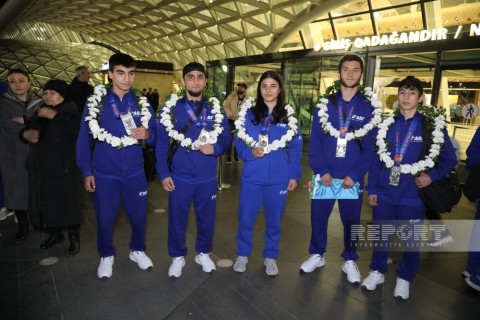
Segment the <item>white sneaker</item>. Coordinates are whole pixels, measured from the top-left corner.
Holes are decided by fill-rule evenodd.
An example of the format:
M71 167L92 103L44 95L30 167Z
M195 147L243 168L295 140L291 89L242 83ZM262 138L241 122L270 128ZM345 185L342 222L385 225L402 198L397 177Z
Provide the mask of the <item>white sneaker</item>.
M443 233L439 240L432 239L426 242L427 246L437 247L439 246L443 246L447 244L451 243L455 241L453 237L450 233L445 233L444 235Z
M16 213L12 210L7 209L9 208L4 207L0 209L0 221L1 221L12 215L13 215Z
M323 255L316 254L312 254L306 261L301 264L300 270L306 273L309 273L313 271L317 268L323 267L325 264L325 260Z
M202 270L207 273L210 273L216 270L216 268L214 262L210 259L209 254L210 253L199 253L195 258L195 262L200 265L202 266Z
M368 290L375 290L377 285L384 283L384 275L376 270L371 270L367 278L364 279L362 283L362 287L364 287Z
M398 277L397 276L396 288L395 286L394 293L394 297L397 298L401 298L405 300L409 298L409 286L410 282L405 280Z
M114 256L109 256L107 257L102 257L97 271L97 276L102 279L103 278L109 278L112 276L112 272L114 261Z
M131 251L129 256L130 260L136 262L139 268L143 270L146 270L153 267L153 264L151 259L142 251Z
M360 283L361 279L361 277L360 273L356 264L353 260L349 260L344 262L341 269L347 276L347 280L351 283Z
M248 257L244 256L238 256L235 261L233 268L234 271L237 272L241 273L245 272L246 268L246 264L248 263Z
M273 277L277 275L278 273L278 268L276 264L276 260L269 258L265 258L264 260L264 264L266 268L266 270L265 270L267 275Z
M172 263L169 268L168 272L168 276L172 278L179 278L182 274L182 270L185 265L185 260L183 256L178 256L180 257L175 257L172 259Z

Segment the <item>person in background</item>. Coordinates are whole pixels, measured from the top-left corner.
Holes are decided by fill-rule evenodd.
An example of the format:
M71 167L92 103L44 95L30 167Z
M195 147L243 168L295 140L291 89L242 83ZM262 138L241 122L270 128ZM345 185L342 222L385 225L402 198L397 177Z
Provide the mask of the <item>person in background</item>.
M127 54L117 53L110 57L108 75L112 82L111 89L99 86L94 90L95 100L87 104L83 114L76 149L77 164L84 176L84 186L87 191L94 193L94 202L97 221L97 246L100 257L100 263L96 273L99 278L111 278L116 250L112 241L114 225L121 203L130 221L132 231L131 235L129 259L137 263L139 269L146 270L153 267L152 261L146 254L145 234L147 215L147 201L148 187L144 167L143 151L141 141L152 146L155 140L156 119L151 107L145 97L135 93L132 89L135 78L135 60ZM103 108L98 106L99 100L104 103ZM106 139L107 134L111 135L111 139Z
M15 238L19 241L25 240L29 232L28 207L28 176L25 164L27 159L29 147L22 142L19 137L20 132L25 126L25 122L31 118L35 112L43 103L39 96L30 90L30 79L28 73L21 69L10 69L7 74L7 79L9 87L8 91L4 93L0 99L0 174L4 189L4 204L10 211L14 210L18 223L18 231Z
M73 255L79 252L80 248L79 228L83 218L81 207L81 175L76 165L75 149L80 123L80 115L75 104L71 99L70 86L64 80L49 80L43 87L43 104L26 124L26 128L21 132L21 137L30 144L30 149L28 163L30 191L30 197L35 199L29 209L31 216L36 216L43 231L48 232L50 236L40 245L40 249L48 249L56 244L64 241L63 230L68 230L68 236L69 244L66 253Z
M228 123L216 98L207 99L204 95L204 89L207 84L206 72L203 64L192 62L184 66L182 73L182 83L185 88L185 96L177 101L167 101L162 111L157 129L156 156L156 166L158 175L163 187L169 194L168 217L168 253L173 259L168 271L168 276L172 278L179 278L185 265L185 258L187 251L185 241L188 218L192 201L195 213L197 229L197 235L195 247L197 254L194 261L202 267L203 272L211 273L216 270L215 265L209 256L211 252L215 225L217 183L216 179L217 165L217 158L226 152L231 143L231 136L228 130Z
M150 97L150 102L155 113L156 114L158 110L159 104L159 98L160 98L157 88L156 90L155 88Z
M80 66L75 69L75 77L72 81L70 87L71 92L73 100L77 106L79 113L82 114L88 97L93 93L93 87L89 84L90 74L88 67L84 66Z
M303 142L297 121L294 117L295 111L290 105L285 105L285 89L282 76L278 72L272 71L266 71L260 77L257 90L257 97L255 105L248 109L246 105L254 101L247 101L240 108L246 112L240 112L236 121L238 132L234 142L243 163L238 211L239 221L237 236L237 256L233 269L237 272L244 272L250 255L252 251L253 233L254 225L260 209L263 203L266 221L265 240L265 246L263 252L266 275L275 276L279 273L276 262L279 252L278 248L281 232L281 219L285 210L288 191L292 191L296 188L301 177L301 167L300 162ZM257 143L253 146L247 142L251 138ZM268 142L268 147L259 145L261 141ZM280 145L281 140L284 144Z
M234 121L237 114L238 108L243 102L247 100L250 96L247 90L248 88L247 84L242 82L237 84L236 91L233 91L226 99L224 103L225 112L226 112L228 120L230 132L232 133L235 129ZM226 163L230 164L233 162L239 162L238 154L233 143L227 153L227 158Z
M338 65L339 79L339 90L335 92L324 102L320 101L319 105L323 105L318 112L314 113L309 151L309 163L314 173L320 175L322 185L326 187L332 186L332 178L343 180L342 187L347 189L353 187L357 181L360 185L358 199L338 199L338 206L344 232L344 248L341 255L344 260L341 269L347 276L347 280L351 283L359 283L361 279L361 274L355 262L358 258L356 244L357 239L352 239L351 232L352 225L358 224L360 220L364 179L374 155L375 146L373 136L374 127L373 120L374 109L370 100L359 91L364 65L362 58L356 55L349 54L342 57ZM325 254L327 246L328 221L337 199L311 199L311 218L312 230L309 250L310 256L300 267L300 272L309 273L325 265ZM329 116L326 120L325 114Z
M4 203L3 186L1 179L1 175L0 178L0 221L5 219L10 216L14 214L14 211L4 207ZM0 95L7 91L8 89L8 84L6 81L0 80Z
M470 248L468 254L467 266L463 272L467 284L475 290L480 291L480 214L480 205L477 200L477 204L470 241ZM472 171L476 166L480 165L480 128L477 129L466 151L467 156L466 163L466 171Z
M400 82L398 89L399 112L391 115L380 123L377 137L378 155L369 172L368 184L367 188L369 203L373 208L373 225L379 226L380 231L374 247L370 265L371 270L367 278L362 282L362 286L368 290L375 290L378 285L384 283L384 275L388 270L387 260L389 255L389 248L393 247L391 234L382 234L382 225L396 226L398 230L394 233L401 235L405 240L405 244L399 244L404 250L403 256L396 270L397 280L393 295L397 298L408 299L410 283L414 278L418 270L420 262L420 255L418 249L419 239L403 237L410 230L414 230L423 223L425 212L425 207L419 195L419 188L423 188L447 175L457 164L457 158L446 129L441 129L441 121L437 121L417 111L424 98L423 87L420 80L412 76L408 76ZM428 157L432 159L437 158L437 162L425 160L428 155L422 155L425 150L430 150L428 138L433 135L424 132L428 122L434 125L439 132L436 136L443 134L443 144L435 139L436 146L431 146L438 158L429 152Z

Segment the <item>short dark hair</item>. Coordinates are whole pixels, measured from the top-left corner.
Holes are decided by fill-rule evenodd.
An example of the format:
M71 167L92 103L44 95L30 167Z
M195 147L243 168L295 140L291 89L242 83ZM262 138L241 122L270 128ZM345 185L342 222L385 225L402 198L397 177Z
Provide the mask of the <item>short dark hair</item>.
M109 59L109 69L112 73L113 71L115 66L121 65L127 68L134 67L136 66L135 61L130 55L121 53L114 53Z
M240 86L245 88L246 90L248 88L247 84L243 82L239 83L237 83L237 86Z
M197 62L191 62L184 66L184 67L182 71L182 77L185 77L185 75L193 71L199 71L206 75L205 67L201 64Z
M348 54L344 56L343 56L339 63L338 68L338 72L340 73L344 62L349 61L355 61L359 62L361 69L362 74L364 70L364 63L363 59L359 56L354 54Z
M408 76L400 82L398 89L399 90L403 88L408 89L417 89L419 93L419 97L423 95L423 86L420 80L417 78L411 75Z
M30 81L29 75L28 74L25 70L17 68L14 68L9 70L6 76L7 78L11 75L15 73L18 73L23 75L27 77L28 81Z

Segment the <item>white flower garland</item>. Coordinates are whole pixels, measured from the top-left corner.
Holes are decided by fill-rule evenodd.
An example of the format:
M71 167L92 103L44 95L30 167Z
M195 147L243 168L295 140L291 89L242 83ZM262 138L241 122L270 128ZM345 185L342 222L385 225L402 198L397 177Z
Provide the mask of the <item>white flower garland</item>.
M410 174L415 175L426 171L434 167L436 161L435 159L439 156L444 140L444 135L442 131L445 127L446 122L444 115L438 114L433 118L435 125L432 135L433 137L433 142L428 153L423 160L410 164L400 164L400 172L404 174ZM376 144L379 148L377 152L381 161L383 162L388 169L392 168L394 164L394 160L390 156L391 153L387 151L388 146L385 141L389 127L395 122L395 113L392 113L378 125L379 131L378 131ZM423 113L420 109L418 112ZM426 116L425 112L423 116Z
M369 99L374 109L372 113L373 115L372 119L366 124L362 128L358 129L353 132L346 133L346 137L347 141L356 138L361 138L364 136L381 122L382 107L382 103L375 94L369 86L365 88L364 96ZM324 97L319 99L319 103L315 106L319 109L318 114L320 123L324 132L328 133L332 136L336 138L340 137L340 131L333 127L331 123L328 120L329 117L328 112L328 99Z
M169 137L179 142L181 146L191 150L197 150L201 144L198 139L194 141L190 138L186 138L185 135L175 130L172 121L172 108L178 103L176 102L184 96L180 94L178 95L172 93L169 99L165 103L160 116L160 123L164 125ZM215 117L215 122L211 131L209 131L209 137L208 144L213 144L217 142L219 136L224 130L222 123L225 115L222 113L220 103L218 99L214 97L211 97L207 99L212 105L212 113Z
M88 114L85 118L85 121L88 121L88 124L93 137L99 141L105 141L113 147L120 149L132 145L138 144L138 140L129 136L125 135L121 138L113 135L105 129L100 127L98 121L99 117L101 117L101 110L103 110L103 106L98 105L104 102L104 98L107 93L107 89L103 84L95 86L94 93L88 99ZM140 112L142 116L141 119L142 126L148 129L148 124L151 117L148 101L146 97L138 97L135 95L137 98L137 103L141 108Z
M243 102L240 107L237 118L234 122L236 130L238 130L236 136L240 139L244 141L247 145L254 147L259 143L252 137L246 133L245 124L247 111L254 106L254 101L253 97L251 97ZM281 148L285 148L286 146L298 132L298 123L297 119L293 116L295 113L294 109L290 105L286 105L285 108L287 113L288 123L288 130L281 138L269 143L267 153L271 151L275 151Z

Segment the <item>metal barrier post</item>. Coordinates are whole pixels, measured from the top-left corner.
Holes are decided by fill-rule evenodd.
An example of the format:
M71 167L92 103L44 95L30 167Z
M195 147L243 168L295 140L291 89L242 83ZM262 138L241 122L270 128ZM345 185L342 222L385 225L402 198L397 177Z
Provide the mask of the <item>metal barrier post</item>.
M227 190L230 189L231 185L229 184L224 184L223 181L223 161L224 155L222 155L222 156L218 158L217 173L217 179L218 183L217 188L219 191Z

